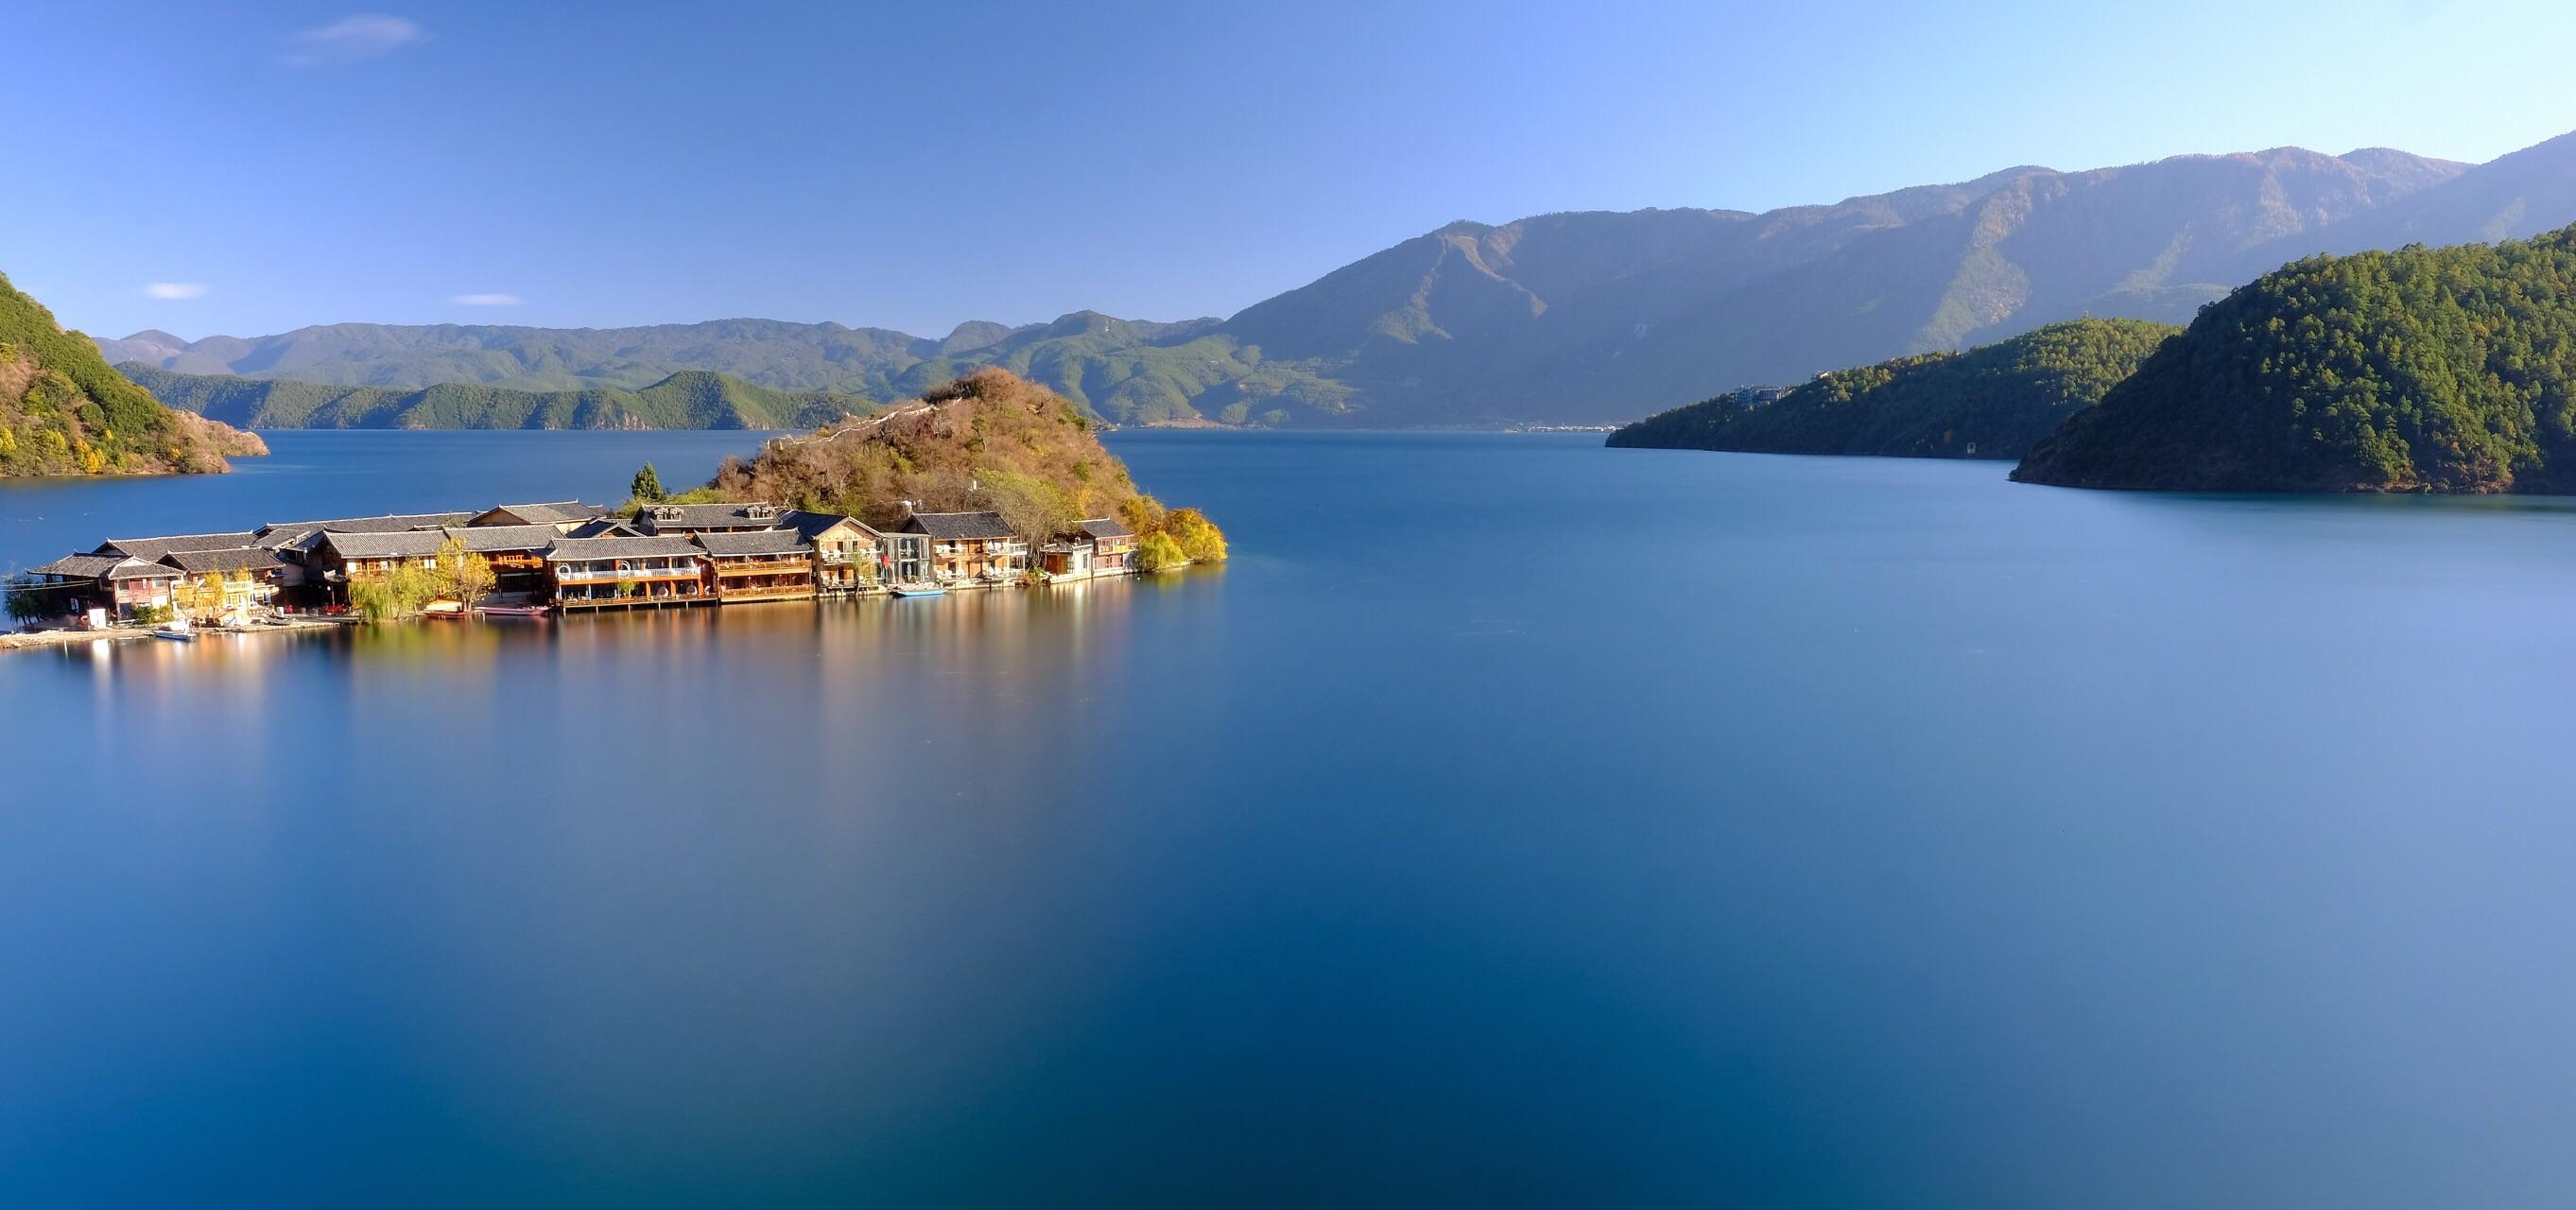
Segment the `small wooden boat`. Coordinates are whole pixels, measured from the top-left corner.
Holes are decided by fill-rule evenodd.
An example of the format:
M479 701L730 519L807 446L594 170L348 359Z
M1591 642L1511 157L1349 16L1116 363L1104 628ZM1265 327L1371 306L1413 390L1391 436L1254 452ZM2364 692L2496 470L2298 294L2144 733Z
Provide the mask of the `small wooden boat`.
M544 617L549 611L549 607L538 605L486 605L477 607L476 612L488 617Z
M151 632L152 636L158 639L186 642L193 642L199 636L183 622L154 628Z
M918 584L916 585L894 585L889 587L889 591L893 596L905 598L920 597L935 597L944 595L944 588L936 584Z

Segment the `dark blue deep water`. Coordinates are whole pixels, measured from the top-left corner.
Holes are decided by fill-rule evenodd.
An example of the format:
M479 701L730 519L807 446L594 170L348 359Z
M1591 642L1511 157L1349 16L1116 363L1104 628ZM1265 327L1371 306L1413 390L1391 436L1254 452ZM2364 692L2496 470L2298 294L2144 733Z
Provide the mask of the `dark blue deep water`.
M2559 1206L2576 1197L2576 765L2576 514L2565 501L2170 498L2015 487L2000 465L1605 451L1584 437L1148 434L1114 439L1147 488L1226 524L1237 558L1219 571L1023 594L148 644L0 657L0 1205L916 1204L944 1205ZM104 535L509 498L614 497L644 456L681 481L751 442L740 434L280 434L275 458L227 479L0 488L0 557L33 563Z

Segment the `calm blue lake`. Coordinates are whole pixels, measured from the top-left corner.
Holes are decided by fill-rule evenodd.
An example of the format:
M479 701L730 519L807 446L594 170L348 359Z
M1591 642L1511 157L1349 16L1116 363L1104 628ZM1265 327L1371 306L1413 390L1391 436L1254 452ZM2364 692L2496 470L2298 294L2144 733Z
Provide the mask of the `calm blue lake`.
M2016 487L2002 465L1605 451L1591 437L1133 433L1112 439L1149 491L1209 509L1234 539L1230 565L1173 578L1008 594L135 645L0 657L0 1204L1668 1205L2025 1207L2562 1206L2576 1187L2576 960L2576 777L2576 512L2568 501L2175 498ZM105 535L513 499L614 498L646 457L677 483L757 441L746 434L274 433L275 457L228 478L0 488L0 558L33 564Z

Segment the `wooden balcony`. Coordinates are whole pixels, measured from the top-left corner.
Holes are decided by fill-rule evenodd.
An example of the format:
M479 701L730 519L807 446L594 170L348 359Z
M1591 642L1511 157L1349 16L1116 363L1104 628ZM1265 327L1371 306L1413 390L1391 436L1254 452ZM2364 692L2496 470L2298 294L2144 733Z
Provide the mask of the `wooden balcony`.
M718 578L726 578L757 575L811 575L813 564L809 559L799 558L750 561L720 561L712 564Z
M811 583L795 585L719 586L715 596L722 603L736 603L766 601L805 600L813 598L817 592Z
M553 573L555 579L564 583L594 583L626 581L644 582L653 581L697 581L702 573L694 563L680 566L636 568L624 570L558 565Z

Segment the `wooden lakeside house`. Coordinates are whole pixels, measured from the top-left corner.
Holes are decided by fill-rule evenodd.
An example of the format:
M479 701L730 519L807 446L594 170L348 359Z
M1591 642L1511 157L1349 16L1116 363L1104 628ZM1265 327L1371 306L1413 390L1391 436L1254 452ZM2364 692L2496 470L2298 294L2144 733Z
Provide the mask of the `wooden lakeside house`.
M1135 541L1132 531L1114 519L1101 518L1079 521L1073 530L1043 545L1039 551L1041 568L1053 579L1081 579L1132 572Z
M996 511L948 513L914 513L900 528L902 532L926 535L931 541L931 579L948 587L972 587L1015 582L1031 568L1029 547Z
M174 604L180 613L194 621L214 621L241 617L273 605L295 569L276 551L255 547L172 551L160 561L183 574L174 591Z
M385 532L345 532L326 530L312 537L304 547L303 563L307 585L319 589L332 604L349 604L348 587L353 580L387 575L407 564L435 570L437 552L446 539L444 530L428 529Z
M44 590L56 594L68 613L79 614L97 610L108 620L124 622L137 621L143 610L168 611L175 610L175 589L183 575L179 569L118 554L76 554L30 569Z
M545 594L550 586L543 554L562 535L552 523L529 523L513 525L486 525L441 530L442 544L447 540L458 541L468 553L482 556L494 573L493 597L534 599Z
M646 535L684 535L713 532L734 532L780 528L783 510L767 502L746 503L680 504L654 504L641 507L632 523Z
M1130 574L1134 572L1138 540L1132 529L1113 518L1095 518L1077 522L1077 533L1092 544L1091 570L1094 575Z
M705 552L708 565L707 583L718 604L759 601L810 600L816 595L816 567L812 549L796 530L782 529L699 533L693 539Z
M803 538L814 554L817 590L828 594L849 593L874 588L882 583L886 557L879 532L852 517L835 513L789 510L781 515L783 525Z
M891 531L878 533L878 572L880 584L889 587L926 587L933 584L933 540L930 535L914 532Z
M345 582L335 584L324 576L325 568L316 565L312 552L324 533L374 534L411 532L464 524L471 514L462 513L406 514L270 523L255 531L253 545L278 550L290 566L282 585L284 597L302 606L346 603Z
M544 503L500 505L475 515L465 523L467 528L543 526L552 527L560 536L574 536L575 530L608 518L608 511L604 506L584 504L574 500Z
M704 589L705 551L684 536L662 535L641 537L557 538L543 555L554 603L565 612L617 607L706 604L711 600Z

